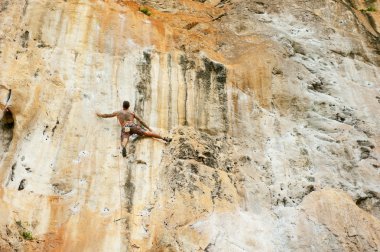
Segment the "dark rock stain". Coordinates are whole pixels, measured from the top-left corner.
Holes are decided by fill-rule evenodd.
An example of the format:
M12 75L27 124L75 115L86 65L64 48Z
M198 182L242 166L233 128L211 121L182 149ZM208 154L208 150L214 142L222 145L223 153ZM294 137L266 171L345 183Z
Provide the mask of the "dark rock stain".
M217 103L222 116L221 121L225 127L222 131L226 132L228 128L227 111L227 96L225 88L227 77L227 71L223 64L214 62L207 58L201 58L202 68L196 70L196 66L195 62L184 55L181 55L179 63L181 67L185 88L185 120L183 125L188 125L187 107L188 101L188 91L189 81L188 74L191 69L196 71L195 76L195 82L194 84L198 91L198 95L202 96L203 99L200 100L198 106L202 110L197 112L199 118L201 113L205 113L206 123L207 125L209 118L209 113L212 113L207 109L208 105ZM214 93L217 93L217 101L215 98Z
M191 60L189 60L186 56L182 55L180 57L180 61L179 63L181 67L183 77L185 88L185 101L184 105L185 107L184 112L185 110L184 119L185 117L183 125L188 125L187 116L187 111L188 93L188 85L187 74L188 70L194 69L195 67L195 62Z
M9 183L9 182L14 180L16 165L17 167L17 162L16 162L12 165L11 170L11 172L9 176L8 180L6 184L7 186Z
M26 185L26 179L22 179L19 185L18 190L19 191L24 190Z
M21 36L21 44L23 48L27 48L28 47L29 35L29 31L25 31Z
M29 1L27 0L25 0L25 3L23 9L23 16L25 16L29 3Z
M4 154L4 153L8 152L9 147L11 144L13 137L14 121L12 112L9 110L4 113L3 117L0 121L0 160L1 162L1 158Z
M168 84L169 88L168 103L168 129L172 128L171 127L173 110L172 107L172 98L171 100L172 93L172 58L171 54L168 54L167 62L168 68Z
M55 131L60 122L59 122L58 118L55 125L52 129L52 136L54 136Z
M9 1L7 0L3 1L0 3L0 12L2 12L6 10L7 10L9 3Z
M135 111L138 115L145 116L143 115L145 104L145 102L151 99L151 90L150 86L151 80L151 54L147 52L143 52L143 60L137 65L137 69L139 74L140 79L136 85L136 91L137 93L135 103Z
M222 64L214 62L207 58L203 58L202 61L203 61L204 69L201 69L196 72L196 77L195 84L201 91L205 93L206 103L212 104L217 102L222 116L222 122L224 126L223 132L226 132L228 128L227 109L227 97L226 88L227 72L226 68ZM209 100L213 97L209 95L215 91L218 97L218 101ZM205 118L209 118L208 114Z

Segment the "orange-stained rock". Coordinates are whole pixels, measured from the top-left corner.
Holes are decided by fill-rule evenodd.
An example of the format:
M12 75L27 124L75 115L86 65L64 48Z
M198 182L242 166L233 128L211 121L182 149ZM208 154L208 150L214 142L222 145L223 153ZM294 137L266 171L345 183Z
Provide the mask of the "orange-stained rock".
M375 251L379 247L380 187L380 119L378 115L380 99L379 11L370 11L369 7L380 9L379 1L286 0L282 1L207 0L97 1L2 0L0 6L0 251L321 251ZM119 110L124 99L131 101L131 107L156 132L174 139L168 146L158 139L130 139L125 160L120 153L120 127L115 119L99 119L95 114ZM149 8L150 16L141 13L140 8ZM2 112L7 104L10 110Z
M330 247L331 250L350 251L376 251L380 246L380 220L359 208L352 200L350 196L340 191L328 189L311 193L301 205L301 213L297 224L298 230L297 237L298 239L296 247L307 250L319 247ZM328 232L320 232L324 230Z

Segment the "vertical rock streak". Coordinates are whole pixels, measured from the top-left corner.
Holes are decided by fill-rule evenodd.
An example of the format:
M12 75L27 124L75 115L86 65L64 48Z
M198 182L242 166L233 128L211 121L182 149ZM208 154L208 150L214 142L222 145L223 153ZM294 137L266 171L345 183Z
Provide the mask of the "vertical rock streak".
M380 100L379 71L379 15L365 10L370 1L282 1L266 2L244 1L74 1L41 1L20 0L0 2L0 108L4 107L12 89L11 112L6 112L0 122L0 251L279 251L328 250L345 251L374 251L380 246L379 131L378 109ZM133 101L132 107L155 131L174 138L169 146L158 140L138 138L128 144L127 159L121 158L119 151L120 129L115 119L96 119L95 112L107 113L118 110L123 100ZM140 4L149 4L151 17L139 11ZM35 238L28 241L28 232Z

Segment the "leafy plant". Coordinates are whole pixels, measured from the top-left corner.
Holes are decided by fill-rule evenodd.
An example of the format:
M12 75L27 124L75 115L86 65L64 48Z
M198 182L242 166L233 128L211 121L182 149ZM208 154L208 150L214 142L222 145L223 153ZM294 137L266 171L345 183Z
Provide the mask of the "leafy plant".
M378 0L365 0L366 4L371 4L376 2Z
M33 237L31 232L29 231L23 231L21 235L22 235L22 237L26 240L33 240Z
M152 16L150 15L152 14L148 8L144 7L140 7L139 10L141 12L148 16Z
M378 1L376 0L365 0L365 5L366 3L367 7L366 9L362 9L359 11L366 12L376 12L377 10L374 4Z
M368 12L374 12L378 10L374 7L374 6L370 6L365 10Z
M16 221L17 226L23 228L22 223L20 220L18 221Z
M377 10L374 6L370 6L366 9L362 9L359 11L364 12L376 12Z
M18 226L19 234L26 240L33 240L33 236L31 231L29 231L23 226L22 221L18 220L19 221L15 221L16 225Z

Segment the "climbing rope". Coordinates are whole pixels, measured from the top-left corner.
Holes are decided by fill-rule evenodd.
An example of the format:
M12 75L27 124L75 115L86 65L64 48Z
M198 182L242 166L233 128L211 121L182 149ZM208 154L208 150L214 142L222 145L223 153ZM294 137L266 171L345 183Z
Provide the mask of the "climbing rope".
M119 180L119 196L120 212L119 219L113 221L116 222L120 220L123 219L122 216L123 212L122 211L122 195L121 186L122 188L121 181L121 177L120 160L120 156L118 159L118 164ZM121 233L120 234L121 236Z
M114 220L114 222L115 222L122 220L127 218L125 217L123 217L122 202L122 192L121 187L122 189L121 178L120 160L120 152L119 154L118 163L119 181L119 197L120 211L120 215L118 219ZM115 100L119 101L120 100L118 88L116 90L117 99ZM118 140L117 143L116 149L118 149L120 147L119 143L120 144ZM121 235L121 231L120 232L120 237ZM121 227L119 228L121 229ZM122 159L123 161L123 158Z
M118 164L119 180L119 196L120 212L120 218L114 222L121 220L122 216L122 197L121 186L122 188L121 181L121 177L120 160L120 154L119 152L118 160ZM116 84L116 91L117 101L120 101L118 86ZM116 149L120 148L119 147L119 143L117 141L117 145ZM120 234L121 236L121 233Z

